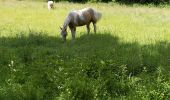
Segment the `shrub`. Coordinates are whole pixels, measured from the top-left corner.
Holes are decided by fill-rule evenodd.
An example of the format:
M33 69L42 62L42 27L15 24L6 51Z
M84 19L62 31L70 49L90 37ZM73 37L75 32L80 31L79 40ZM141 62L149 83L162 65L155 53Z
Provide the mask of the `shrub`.
M170 0L115 0L116 2L127 3L137 3L146 4L151 3L156 4L165 3L169 3L170 1Z

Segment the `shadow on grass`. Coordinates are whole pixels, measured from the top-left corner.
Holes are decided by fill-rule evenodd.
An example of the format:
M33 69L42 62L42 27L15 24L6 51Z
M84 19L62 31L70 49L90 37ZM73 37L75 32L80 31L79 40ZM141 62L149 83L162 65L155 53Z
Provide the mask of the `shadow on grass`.
M101 95L107 91L111 95L118 94L118 96L127 95L129 90L128 85L123 88L121 84L119 85L121 79L117 76L123 76L123 74L130 75L138 75L145 70L149 73L156 71L159 66L166 69L165 73L169 71L170 61L170 44L166 42L159 42L153 45L141 45L137 43L124 43L120 41L118 37L110 35L111 33L107 32L103 34L97 34L83 35L78 38L74 41L67 41L66 43L62 43L61 39L57 37L52 37L44 34L48 33L39 33L33 32L27 36L20 34L15 37L0 37L0 67L1 65L0 72L1 76L0 80L0 84L7 84L7 83L23 85L22 90L24 91L20 91L19 87L15 87L18 91L20 95L24 93L29 97L35 97L40 93L44 97L38 97L40 98L53 99L61 94L61 91L67 94L66 88L72 89L71 95L69 96L81 99L81 98L88 97L85 99L93 98L94 95L91 89L95 89L92 84L98 84L101 80L107 83L102 83L104 89L98 90L99 91L98 95ZM4 89L8 92L12 94L6 96L12 95L15 90ZM86 86L87 80L91 85ZM86 88L82 92L81 88ZM91 83L95 80L96 83ZM29 90L30 87L33 90ZM79 92L81 94L75 94ZM36 96L31 96L34 94ZM0 95L2 97L5 95Z
M31 56L31 54L37 54L36 56L44 57L50 55L56 55L60 54L64 56L68 56L71 58L78 57L82 58L82 60L85 58L90 59L93 61L100 61L96 63L98 63L101 61L113 61L111 62L115 64L115 66L125 65L130 69L130 73L136 74L141 71L144 67L148 68L148 71L154 71L159 66L165 65L168 66L170 65L169 61L170 59L169 48L170 50L170 44L165 42L161 42L157 43L154 45L140 45L137 43L124 43L120 42L118 37L111 36L109 32L107 32L104 34L94 34L86 35L88 34L83 35L79 38L78 38L74 41L69 40L65 43L62 42L60 38L57 37L47 36L46 33L40 33L32 32L27 36L20 34L15 37L1 37L0 40L0 53L3 55L10 55L11 51L15 56L15 52L19 57L20 59L24 59L24 57L26 57L25 62L35 60L31 58L28 59L27 56ZM7 63L8 61L13 58L8 58ZM3 60L0 60L2 65ZM5 59L2 57L1 55L1 59ZM48 54L43 54L46 52Z

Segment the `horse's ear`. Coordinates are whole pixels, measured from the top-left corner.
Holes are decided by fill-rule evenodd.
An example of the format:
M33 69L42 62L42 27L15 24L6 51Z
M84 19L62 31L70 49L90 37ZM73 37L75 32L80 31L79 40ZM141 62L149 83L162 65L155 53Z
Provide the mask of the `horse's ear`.
M62 30L61 26L60 29Z

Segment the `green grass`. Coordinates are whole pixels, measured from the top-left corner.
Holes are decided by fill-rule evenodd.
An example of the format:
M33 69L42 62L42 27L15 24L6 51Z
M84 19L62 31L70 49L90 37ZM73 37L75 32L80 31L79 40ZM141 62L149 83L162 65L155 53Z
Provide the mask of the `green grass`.
M170 16L170 8L167 7L161 8L146 6L132 6L105 4L100 3L96 4L91 4L55 3L55 9L49 12L44 2L18 1L13 0L2 2L3 0L0 1L0 100L21 100L25 99L31 100L35 99L36 100L60 100L64 99L68 100L72 99L83 100L99 99L100 100L116 99L131 100L151 100L167 100L170 96L170 45ZM69 34L66 44L61 41L59 26L62 26L67 13L72 9L79 9L89 6L96 8L102 12L103 16L97 25L97 34L94 34L92 29L88 36L86 32L86 27L81 27L77 28L76 40L71 42L71 34Z

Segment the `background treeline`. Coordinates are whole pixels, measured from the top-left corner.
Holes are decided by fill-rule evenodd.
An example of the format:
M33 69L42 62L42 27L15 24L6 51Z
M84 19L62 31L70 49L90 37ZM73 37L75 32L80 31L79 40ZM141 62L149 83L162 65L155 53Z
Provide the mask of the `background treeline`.
M62 1L77 2L112 2L114 0L52 0L57 2ZM48 1L49 0L47 0L47 1Z
M53 0L57 2L62 1L76 2L116 2L130 4L135 3L146 4L150 3L155 4L157 4L170 3L170 0Z
M155 4L162 4L169 3L170 1L170 0L114 0L117 2L129 4L134 3L146 4L150 3Z

